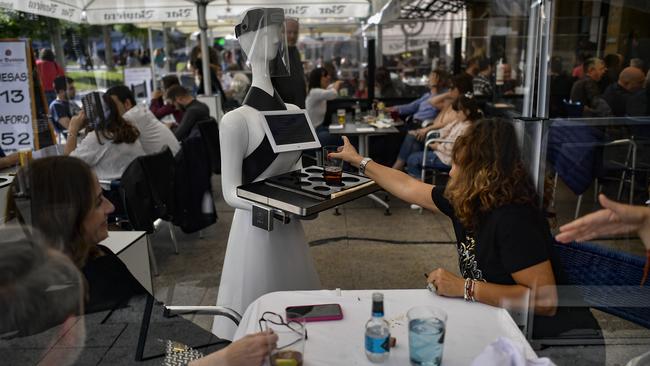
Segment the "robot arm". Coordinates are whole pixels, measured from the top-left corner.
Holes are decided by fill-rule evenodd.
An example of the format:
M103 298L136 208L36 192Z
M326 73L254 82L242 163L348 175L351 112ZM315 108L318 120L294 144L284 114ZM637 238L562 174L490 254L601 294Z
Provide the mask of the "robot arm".
M237 197L237 187L242 185L242 164L246 154L249 140L247 124L245 118L235 110L228 113L223 117L220 126L220 136L222 179L222 188L224 199L229 206L250 211L252 206L248 201Z

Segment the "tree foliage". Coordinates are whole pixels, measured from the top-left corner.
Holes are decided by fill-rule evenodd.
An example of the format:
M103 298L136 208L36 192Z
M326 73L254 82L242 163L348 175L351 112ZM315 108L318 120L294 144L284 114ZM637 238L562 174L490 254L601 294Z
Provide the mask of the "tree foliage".
M119 24L115 25L115 29L125 35L130 37L135 38L144 43L148 36L148 32L146 28L139 28L132 24Z
M0 10L0 38L28 38L42 40L50 40L50 28L47 17L40 16L16 11Z

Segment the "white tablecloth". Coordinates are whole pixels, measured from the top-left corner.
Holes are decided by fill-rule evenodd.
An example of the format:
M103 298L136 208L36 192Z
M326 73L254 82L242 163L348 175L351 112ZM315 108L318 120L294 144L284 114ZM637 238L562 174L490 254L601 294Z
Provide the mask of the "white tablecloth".
M383 365L408 365L408 324L406 313L412 306L429 305L442 308L447 312L448 317L443 355L443 365L468 365L489 344L499 337L506 337L523 346L527 358L534 358L536 355L508 313L502 309L478 303L468 303L461 299L451 299L438 296L424 290L376 290L384 294L386 320L391 324L391 335L397 338L397 346L391 350L390 359ZM284 315L286 306L338 303L342 306L344 319L337 321L311 322L307 324L308 339L305 346L305 359L304 366L329 365L374 365L365 357L364 346L364 325L370 317L372 290L341 291L341 297L334 290L315 291L276 292L262 296L249 306L246 311L234 338L239 339L245 335L259 331L258 321L264 311L271 311Z

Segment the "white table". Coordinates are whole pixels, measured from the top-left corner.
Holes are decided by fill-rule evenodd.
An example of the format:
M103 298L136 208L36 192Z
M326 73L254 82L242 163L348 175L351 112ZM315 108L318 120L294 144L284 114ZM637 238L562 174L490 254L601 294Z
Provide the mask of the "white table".
M386 318L391 325L391 336L397 337L397 346L391 349L391 355L385 365L409 365L408 344L408 322L406 313L412 306L427 305L435 306L446 310L448 317L443 355L443 366L468 365L488 345L500 337L505 337L523 346L527 359L537 356L506 310L479 303L469 303L462 300L441 297L424 290L376 290L384 294L384 299ZM314 291L274 292L260 297L247 308L234 339L238 339L247 334L259 332L258 321L264 311L271 311L284 315L286 306L337 303L341 305L344 318L339 321L311 322L307 324L308 339L305 345L305 366L328 365L373 365L366 357L364 351L364 340L365 324L370 317L373 290L341 291L340 297L335 290Z
M108 248L119 257L129 270L133 276L137 279L148 292L153 295L153 291L152 278L149 259L149 254L147 246L146 231L109 231L109 237L100 243Z

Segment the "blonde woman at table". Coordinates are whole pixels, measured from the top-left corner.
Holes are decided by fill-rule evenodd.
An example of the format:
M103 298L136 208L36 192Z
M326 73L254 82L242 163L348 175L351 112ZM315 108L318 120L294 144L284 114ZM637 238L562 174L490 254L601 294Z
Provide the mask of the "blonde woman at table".
M411 152L423 151L423 142L428 132L442 128L454 121L454 115L449 113L452 111L452 105L460 96L472 92L472 87L471 80L463 74L452 76L451 85L449 91L432 96L428 101L434 108L440 111L433 122L428 126L410 131L402 144L398 158L393 168L398 169L402 169L406 163L406 160Z
M452 221L457 240L461 277L442 267L428 273L428 280L437 290L438 296L459 297L501 307L522 303L530 290L533 295L531 301L535 311L534 337L553 336L571 329L599 330L598 324L587 308L561 308L556 285L562 283L563 273L552 251L552 237L535 189L521 159L514 128L507 120L483 119L470 126L464 135L457 139L453 149L450 179L446 188L426 184L404 173L381 165L359 155L346 139L341 151L330 155L344 160L357 167L387 191L403 200L449 216ZM599 332L589 332L597 337Z
M423 168L422 163L424 151L414 152L407 157L407 162L406 166L408 174L416 178L420 177L422 169L427 168L440 169L447 172L450 168L451 162L451 155L455 140L464 133L469 126L481 118L483 114L473 96L469 94L459 96L445 113L445 117L451 120L438 130L439 134L439 138L449 142L433 142L427 146L433 151L427 155L427 159Z

